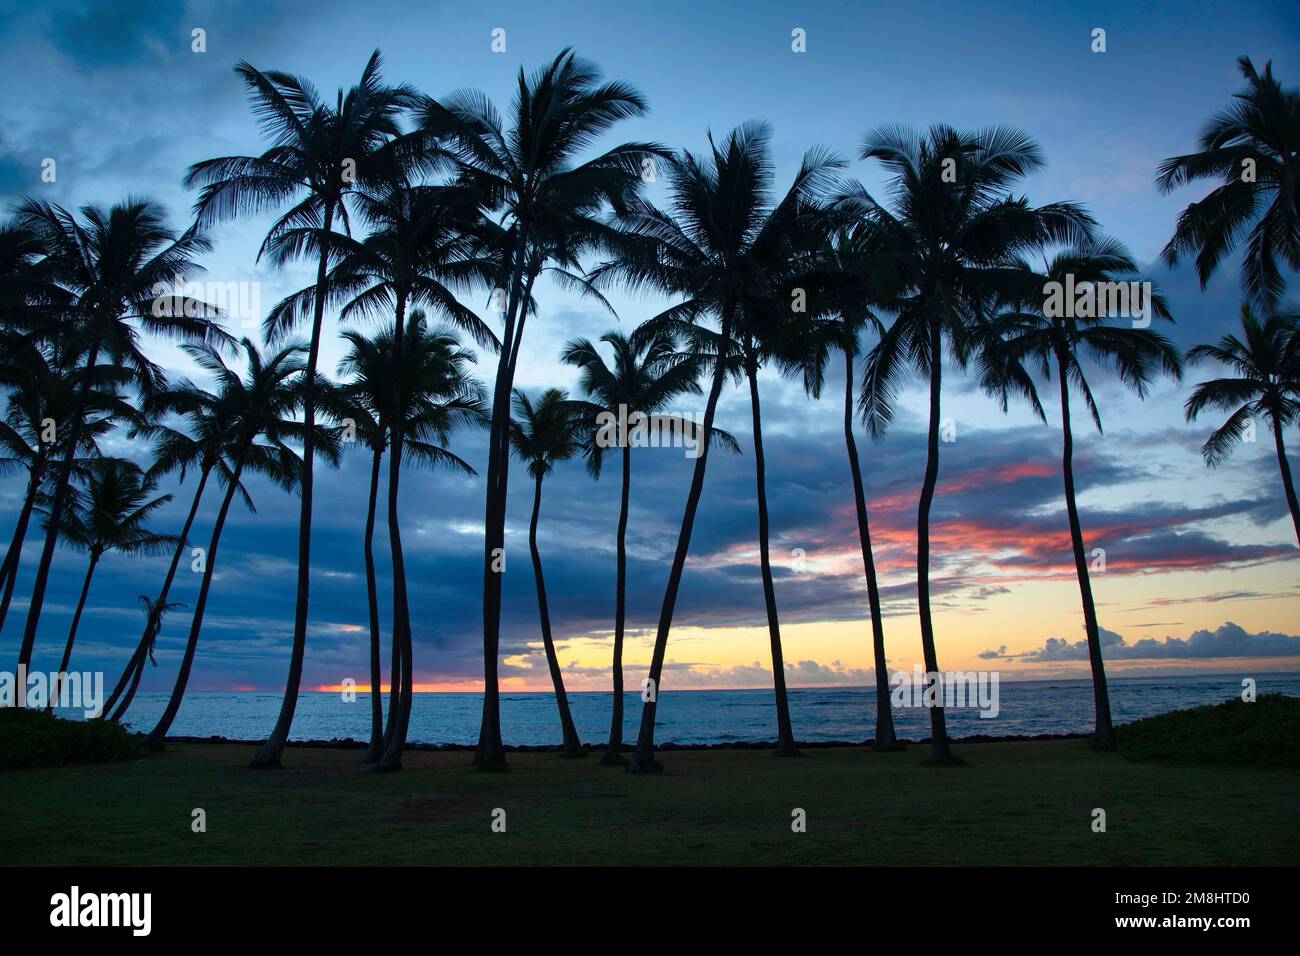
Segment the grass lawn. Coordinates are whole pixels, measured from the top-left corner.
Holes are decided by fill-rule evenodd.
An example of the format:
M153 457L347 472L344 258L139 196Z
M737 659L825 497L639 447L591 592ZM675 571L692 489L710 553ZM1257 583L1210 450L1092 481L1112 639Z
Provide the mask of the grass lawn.
M192 865L503 864L1228 865L1294 864L1300 857L1300 771L1136 763L1076 740L969 744L956 748L970 765L953 769L922 766L926 747L885 755L858 748L808 750L804 759L777 759L768 751L695 751L662 753L665 773L647 778L600 766L596 756L568 761L555 754L511 754L511 772L485 775L469 769L469 753L408 752L403 773L379 775L359 766L360 750L288 748L282 771L246 770L252 747L226 744L170 744L166 752L137 761L0 771L0 842L6 863L28 865ZM507 832L493 833L490 825L494 808L506 810ZM191 811L206 810L207 833L191 832ZM806 810L807 832L791 832L792 809ZM1106 809L1107 833L1090 829L1095 806Z

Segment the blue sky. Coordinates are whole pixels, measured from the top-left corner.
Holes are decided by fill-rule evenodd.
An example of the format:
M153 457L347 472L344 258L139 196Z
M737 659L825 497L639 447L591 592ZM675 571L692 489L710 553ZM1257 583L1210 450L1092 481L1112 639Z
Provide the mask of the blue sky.
M1193 149L1199 126L1241 86L1234 59L1244 52L1294 85L1300 77L1300 3L1103 3L681 3L629 4L167 2L0 4L0 203L29 192L69 206L145 193L165 203L182 226L193 198L179 183L192 161L262 148L232 66L237 60L308 75L325 94L354 81L372 48L383 49L387 76L433 94L478 87L504 108L521 65L532 70L567 45L646 93L652 113L610 134L700 150L706 135L755 117L771 121L781 184L809 146L823 143L852 160L849 174L877 189L877 172L855 157L864 132L880 124L1019 125L1039 140L1049 165L1022 186L1033 201L1079 200L1144 263L1152 263L1197 188L1161 197L1151 184L1160 159ZM1195 452L1208 427L1181 423L1187 385L1165 384L1144 402L1108 383L1099 388L1106 438L1080 430L1079 472L1085 523L1113 557L1098 594L1103 625L1125 643L1206 634L1194 656L1116 654L1131 670L1225 666L1230 621L1277 660L1278 639L1297 632L1296 559L1270 444L1243 447L1229 465L1208 473ZM1065 647L1080 637L1060 493L1058 419L1039 425L1021 409L1005 415L956 377L944 398L959 427L959 440L945 452L936 520L948 529L935 552L941 663L962 664L1005 645L1005 667L1025 674L1080 673ZM809 571L777 564L788 657L808 684L861 680L870 665L834 375L819 403L770 374L763 381L775 546L781 555L804 549ZM766 647L755 547L752 461L748 455L713 461L669 657L680 685L763 685ZM192 686L276 688L283 679L291 621L296 499L255 484L256 515L236 510L223 549ZM431 685L474 681L482 489L472 478L412 473L403 488L420 678ZM556 630L576 686L602 688L607 679L617 478L594 485L576 465L548 479L541 534ZM365 592L359 564L367 462L359 453L319 478L308 685L365 677ZM892 663L909 671L918 651L908 537L923 461L920 391L907 394L897 431L881 446L861 441L868 484L878 519ZM689 461L649 448L634 462L629 666L643 661L688 478ZM555 358L567 338L634 326L664 304L614 295L619 321L556 288L542 288L517 382L529 390L576 381ZM79 666L116 672L141 623L135 595L155 591L163 560L106 558L79 639ZM1236 320L1237 278L1230 264L1203 293L1187 270L1151 266L1178 319L1170 333L1183 347L1220 335ZM254 261L265 219L217 227L209 279L260 282L264 306L311 281L307 263L278 272ZM505 671L520 686L545 686L527 552L520 546L506 578ZM37 664L55 664L81 579L82 557L60 551L37 650ZM183 611L171 618L145 689L169 687L187 622ZM719 422L748 444L748 399L737 391L724 397ZM509 540L522 546L529 498L513 489ZM190 490L178 491L158 530L176 530ZM463 434L455 447L481 467L484 437ZM0 479L6 530L22 480ZM175 372L190 371L175 347L158 342L155 353ZM20 616L36 552L29 541L15 608ZM182 574L175 600L191 602L198 583ZM57 159L58 182L39 181L44 157ZM147 461L147 449L120 440L114 450ZM205 538L216 500L204 508L194 543ZM191 52L192 29L206 30L207 53ZM506 53L491 52L492 29L506 30ZM807 53L791 52L793 29L806 30ZM1090 51L1095 27L1106 29L1106 53ZM321 367L332 370L340 349L330 340ZM16 639L14 616L0 641Z

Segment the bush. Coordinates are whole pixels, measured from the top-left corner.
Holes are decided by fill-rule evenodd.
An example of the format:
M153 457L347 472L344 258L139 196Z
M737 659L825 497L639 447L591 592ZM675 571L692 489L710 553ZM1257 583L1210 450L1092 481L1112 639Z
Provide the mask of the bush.
M144 751L138 739L118 723L99 720L76 721L56 717L41 710L0 706L0 770L47 766L78 762L112 762L143 756Z
M1237 698L1220 704L1170 712L1117 727L1120 753L1133 760L1267 767L1300 768L1300 698L1270 693L1249 704Z

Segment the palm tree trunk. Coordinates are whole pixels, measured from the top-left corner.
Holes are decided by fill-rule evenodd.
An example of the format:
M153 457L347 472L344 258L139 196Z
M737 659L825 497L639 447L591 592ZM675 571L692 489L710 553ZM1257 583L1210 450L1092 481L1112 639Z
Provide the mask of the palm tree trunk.
M581 743L573 721L560 667L553 640L540 552L537 543L537 532L539 521L543 478L540 474L535 477L535 492L529 534L529 543L535 578L541 629L547 663L554 689L562 730L563 752L566 757L582 756Z
M79 598L70 627L58 672L60 683L64 678L68 669L78 627L87 599L94 573L100 557L99 553L92 550L90 559ZM55 700L58 695L57 688L52 688L46 710L52 712Z
M397 722L396 718L400 708L402 663L402 655L400 634L394 632L391 639L390 658L389 705L386 719L383 740L383 748L384 752L391 745L396 729Z
M711 435L716 409L726 374L725 365L728 353L732 322L732 306L728 303L723 312L720 334L720 346L705 410L702 432L703 449L695 463L673 562L671 567L660 615L648 678L650 682L648 698L643 703L637 743L628 767L629 772L652 773L662 769L655 758L654 741L655 718L668 636L702 490L711 442Z
M928 680L941 695L942 689L938 666L930 604L929 569L929 517L938 475L941 384L941 333L938 319L933 319L930 334L930 411L927 444L927 463L918 510L917 588L923 655L927 674L936 676ZM945 716L941 697L930 709L932 762L946 763L951 761Z
M893 726L888 669L885 648L882 610L871 542L867 508L860 464L853 429L854 383L854 351L845 349L846 381L844 412L844 432L852 479L861 549L868 592L873 640L873 652L876 700L876 727L874 743L874 750L897 750L899 746Z
M398 295L393 340L392 397L387 515L393 571L394 635L400 638L401 667L401 692L398 698L393 733L379 764L379 770L396 770L401 768L401 759L406 740L413 698L413 651L403 547L400 534L399 497L400 466L402 461L405 414L402 404L401 378L403 339L407 297Z
M367 580L367 590L370 636L370 688L372 719L372 729L371 740L364 759L368 763L377 762L382 755L384 745L383 706L381 690L381 640L375 566L373 551L373 545L377 500L377 489L382 457L382 445L373 450L369 489L367 518L363 550Z
M0 631L2 631L15 588L21 557L21 552L40 482L40 477L43 467L34 465L27 492L3 565L3 596L0 600Z
M303 409L303 446L300 470L300 508L295 616L290 666L281 711L271 735L256 753L251 764L255 768L277 767L290 732L299 693L304 660L309 601L311 526L313 495L315 404L315 384L325 302L330 241L335 203L326 201L315 292L313 323L305 374Z
M18 667L29 668L56 544L58 539L73 466L84 423L84 413L88 403L94 369L98 358L99 342L94 342L91 347L85 365L66 446L66 452L60 466L49 514L49 522L29 605L18 660Z
M136 649L103 708L104 713L110 712L129 681L132 689L124 706L110 719L117 721L124 714L141 676L151 641L155 635L158 625L156 617L162 614L182 556L189 542L189 537L213 465L205 463L201 469L194 496L153 611L147 618L145 628Z
M1277 455L1286 497L1297 536L1298 543L1300 543L1300 506L1294 486L1284 444L1283 431L1277 416L1273 415L1272 419Z
M239 483L248 447L251 442L249 438L239 450L234 470L214 524L199 592L197 598L189 636L175 685L165 711L143 743L152 750L159 751L165 747L165 737L179 710L193 664L216 562L219 543L229 510Z
M473 765L484 770L504 770L507 766L500 724L500 696L498 666L502 583L501 573L493 568L504 556L504 538L509 456L508 447L508 422L514 366L511 353L516 329L516 314L522 312L522 287L526 246L527 222L522 219L515 224L518 231L512 265L508 305L493 395L493 409L490 429L485 512L483 611L484 641L484 705L479 739Z
M626 611L626 576L627 566L626 541L630 496L630 483L631 447L625 442L622 449L622 483L616 547L616 613L612 669L613 691L611 725L608 743L601 762L604 766L625 766L627 761L623 754L624 688L622 661Z
M1080 588L1094 692L1095 716L1094 740L1100 746L1113 747L1116 742L1112 721L1097 619L1077 505L1072 463L1073 443L1070 415L1067 370L1064 360L1058 355L1058 363L1063 423L1063 454L1062 458L1065 494L1075 565Z
M123 696L120 704L110 718L112 722L121 722L125 714L128 710L138 688L143 673L145 657L148 653L142 650L138 652L139 663L130 672L130 682Z
M778 731L776 754L780 756L800 755L795 745L790 716L778 617L770 559L770 531L766 489L765 464L761 431L761 411L757 378L757 363L751 360L746 362L752 413L761 573L771 649Z

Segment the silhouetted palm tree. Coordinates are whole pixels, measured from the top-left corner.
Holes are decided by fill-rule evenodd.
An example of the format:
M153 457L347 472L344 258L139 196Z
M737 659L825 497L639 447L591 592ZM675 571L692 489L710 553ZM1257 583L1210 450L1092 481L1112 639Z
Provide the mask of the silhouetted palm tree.
M89 554L89 562L66 641L59 672L67 673L78 628L97 566L104 554L113 551L129 555L147 555L163 553L176 543L176 537L156 534L145 526L157 510L171 500L171 494L154 496L156 481L134 464L116 459L101 459L90 471L84 491L75 491L63 518L62 541L74 549ZM51 693L50 709L56 696Z
M507 765L501 739L498 664L501 604L500 558L504 555L509 456L509 417L513 380L534 280L554 254L568 263L603 231L594 217L609 204L619 209L639 188L644 164L663 151L653 144L626 143L586 160L580 154L619 121L646 113L645 99L629 83L601 83L598 68L565 49L546 67L527 77L521 69L507 127L486 96L474 91L457 92L439 102L428 98L417 111L423 130L438 137L461 163L460 181L479 189L506 224L500 274L508 284L493 295L504 304L502 343L494 386L486 488L483 599L485 689L483 719L474 763L484 770L502 769Z
M221 537L234 495L240 491L250 508L252 503L240 481L246 472L258 472L286 490L298 486L303 463L286 442L303 440L305 426L294 417L306 400L304 345L289 345L266 359L248 338L241 340L248 371L243 376L226 366L216 351L204 346L184 346L193 360L216 379L221 413L229 423L224 451L228 458L229 472L221 472L227 488L218 511L204 562L203 573L190 631L174 688L164 712L144 742L152 749L160 750L182 702L195 655L215 567ZM315 442L326 459L336 462L338 452L333 433L316 426Z
M595 441L590 409L569 400L566 391L552 388L544 391L534 404L521 389L514 392L514 416L510 423L510 439L512 450L526 466L535 486L529 536L529 543L534 572L543 644L561 721L563 754L570 757L583 755L582 746L573 721L552 634L549 610L537 535L544 477L552 470L555 464L588 452L588 446Z
M425 307L436 309L455 326L470 333L482 345L497 346L495 337L485 323L457 301L453 289L468 289L493 274L495 257L481 234L477 194L469 188L418 186L398 182L355 191L354 204L372 231L363 242L339 235L332 240L338 261L327 277L325 294L330 301L346 301L340 317L393 315L390 353L386 356L393 370L383 378L394 393L386 403L397 417L405 416L401 408L404 335L408 308ZM393 567L394 637L399 649L400 692L395 691L398 736L405 741L413 679L408 591L398 509L403 433L393 436L388 485L388 526ZM318 293L314 285L291 296L271 311L265 326L273 335L310 309ZM314 249L319 236L310 229L287 232L281 239L286 246ZM383 758L383 769L394 769L400 764L400 747Z
M822 247L817 251L824 274L819 297L823 314L817 316L803 334L794 336L786 345L791 352L782 358L788 370L802 372L806 392L816 398L821 394L826 368L835 350L844 356L845 381L843 430L850 471L870 613L876 700L876 727L872 749L891 752L906 747L898 741L892 719L891 694L884 634L883 615L862 472L854 433L856 396L855 373L864 333L883 334L884 327L872 311L873 262L878 250L873 246L871 230L854 223L841 223L827 216Z
M1214 431L1201 450L1207 465L1220 465L1239 441L1253 439L1256 418L1266 419L1273 433L1284 492L1300 544L1300 510L1283 439L1283 430L1300 417L1300 322L1294 314L1274 313L1261 323L1249 305L1242 305L1241 320L1243 338L1227 334L1215 345L1197 345L1186 354L1190 362L1213 360L1227 366L1232 375L1199 383L1185 405L1187 421L1195 421L1201 413L1210 409L1230 413L1224 424Z
M1248 57L1242 56L1236 61L1248 84L1230 104L1207 121L1200 135L1200 152L1166 159L1159 167L1156 183L1162 194L1199 180L1210 179L1220 183L1206 197L1188 206L1179 216L1174 234L1161 255L1172 266L1185 254L1195 254L1197 273L1203 289L1225 256L1230 254L1244 234L1246 245L1241 277L1247 296L1272 312L1286 289L1286 279L1278 266L1279 259L1293 271L1300 270L1300 89L1283 87L1273 75L1270 61L1261 76Z
M403 137L398 116L415 102L415 92L406 86L390 87L382 82L380 53L373 52L357 84L345 94L340 88L334 108L321 100L309 80L278 71L261 72L243 60L235 68L248 89L254 114L272 147L260 156L221 157L194 164L186 175L186 185L203 187L194 209L200 224L279 208L289 200L303 197L275 222L260 249L280 265L307 250L305 239L314 235L317 267L303 399L305 433L301 487L295 617L290 665L281 711L270 737L254 756L253 766L277 766L292 724L301 682L308 616L316 402L315 383L326 297L327 271L337 234L333 231L336 217L346 222L345 198L353 187L399 176L425 161L422 138Z
M773 276L786 276L792 234L801 231L800 216L830 183L836 164L826 153L808 153L788 192L776 203L771 196L772 166L767 125L749 123L738 128L717 145L711 138L708 157L685 154L668 162L670 213L639 201L617 223L621 236L611 242L615 255L588 275L595 285L615 280L634 290L651 290L684 297L684 301L659 314L654 321L692 321L711 316L719 320L718 353L712 357L713 374L702 423L702 451L696 461L659 620L649 675L652 686L645 695L637 746L628 769L645 773L659 769L654 753L654 726L668 636L703 485L717 402L726 377L734 367L731 340L744 316L773 315L790 307L773 287ZM779 687L785 676L778 667L773 677Z
M180 308L159 308L159 290L181 283L201 271L192 257L211 248L209 241L194 227L177 237L167 226L163 209L151 200L132 198L107 210L89 204L80 210L80 219L58 205L33 199L22 200L15 210L16 223L38 237L47 254L37 265L54 293L47 294L47 303L23 318L32 334L62 343L75 342L71 349L78 359L78 392L72 420L61 424L69 431L67 448L78 449L85 426L84 411L89 403L101 357L133 375L136 386L144 392L165 382L162 371L142 352L138 334L142 331L195 341L224 343L228 338L202 309L188 309L190 301L179 295L166 297ZM65 454L54 479L50 508L50 523L36 575L19 656L22 666L30 663L58 533L62 520L75 455Z
M893 417L893 397L902 377L914 369L929 379L927 463L918 509L917 577L922 647L927 674L939 674L930 602L930 511L938 475L943 350L946 342L958 367L965 367L982 343L978 328L992 302L1008 294L1008 269L1017 254L1053 242L1071 243L1086 237L1093 221L1075 204L1057 203L1035 208L1007 192L1018 179L1043 165L1039 149L1027 135L1015 129L998 127L970 133L935 125L925 135L890 126L866 134L861 158L878 160L888 172L892 209L884 207L859 187L845 202L845 208L860 211L865 227L881 252L872 259L887 299L896 304L897 317L870 355L859 408L872 435L880 438ZM940 763L951 761L943 707L930 706L932 761ZM937 688L938 677L931 677L931 693Z
M156 668L156 661L153 655L157 634L161 629L164 615L172 610L187 606L178 602L170 602L162 605L142 594L137 599L146 616L144 651L142 657L146 657ZM120 722L132 703L142 674L143 663L139 670L124 672L123 678L130 676L130 683L116 708L110 712L112 702L124 689L120 686L116 689L114 695L102 708L101 717L109 719L114 722Z
M27 486L0 573L0 626L2 630L15 589L23 545L35 504L49 499L54 477L64 456L71 429L58 430L58 422L67 422L80 404L80 380L50 363L53 352L45 343L17 333L4 333L3 346L6 355L0 369L0 383L9 389L4 420L0 420L0 468L20 467L27 471ZM73 460L71 475L84 478L86 466L99 455L98 442L122 423L141 424L140 414L114 389L130 382L131 375L106 362L92 371L92 388L82 410L81 444Z
M1046 420L1032 381L1022 374L1025 359L1049 382L1055 373L1058 382L1062 417L1064 490L1075 566L1080 589L1094 692L1095 722L1094 741L1107 749L1115 744L1099 628L1075 492L1070 392L1072 386L1082 397L1099 434L1102 426L1081 356L1113 368L1119 379L1142 399L1158 374L1181 377L1182 365L1177 349L1167 338L1146 328L1115 324L1116 316L1104 314L1078 316L1075 309L1045 308L1046 282L1079 288L1085 283L1142 282L1128 250L1114 240L1098 237L1087 243L1058 253L1045 266L1044 274L1034 274L1027 263L1023 264L1033 296L1020 306L997 317L996 328L1005 339L1005 354L991 346L984 356L985 382L1005 395L1013 391L1026 395L1035 413ZM1146 317L1171 318L1163 298L1153 292ZM999 362L1010 358L1010 367Z
M352 374L352 380L339 388L340 414L353 416L372 456L365 547L371 639L372 739L366 760L383 762L383 769L397 769L404 746L413 690L409 625L401 623L405 608L399 608L395 598L389 724L384 730L380 697L378 600L373 557L373 538L379 467L385 447L390 451L390 530L395 503L391 490L399 479L401 463L449 466L471 476L477 472L445 447L455 429L468 424L486 424L487 409L483 389L469 374L474 355L462 349L453 330L428 327L423 310L415 309L407 316L401 349L402 368L398 374L402 395L394 397L392 358L399 346L391 329L369 338L351 329L342 333L350 348L339 366L340 374ZM393 422L401 421L394 437ZM395 467L392 458L401 455Z
M698 440L700 428L693 420L665 412L671 402L683 395L699 395L703 392L698 382L702 364L697 356L678 351L670 334L648 331L630 338L614 330L599 339L612 347L613 365L607 365L598 348L587 339L575 339L566 345L561 360L581 369L580 384L594 411L604 412L634 428L639 420L658 430L664 424L681 430L681 434ZM624 766L627 762L622 753L623 741L624 687L622 661L626 617L627 533L631 479L631 443L622 440L620 509L616 540L616 603L612 670L613 700L610 735L601 764ZM590 459L598 472L604 455L614 446L596 436ZM731 436L717 428L713 436L738 451Z
M186 432L157 422L145 430L155 441L155 457L149 473L156 477L176 470L182 483L191 469L197 469L198 475L193 498L158 595L148 606L161 613L171 606L167 600L211 474L215 469L229 485L232 478L231 467L223 456L233 423L219 397L189 381L183 381L156 391L149 397L148 408L152 416L176 415L186 423ZM127 710L162 625L161 620L147 620L135 649L107 701L104 710L118 720ZM130 691L115 713L113 706L129 686Z

